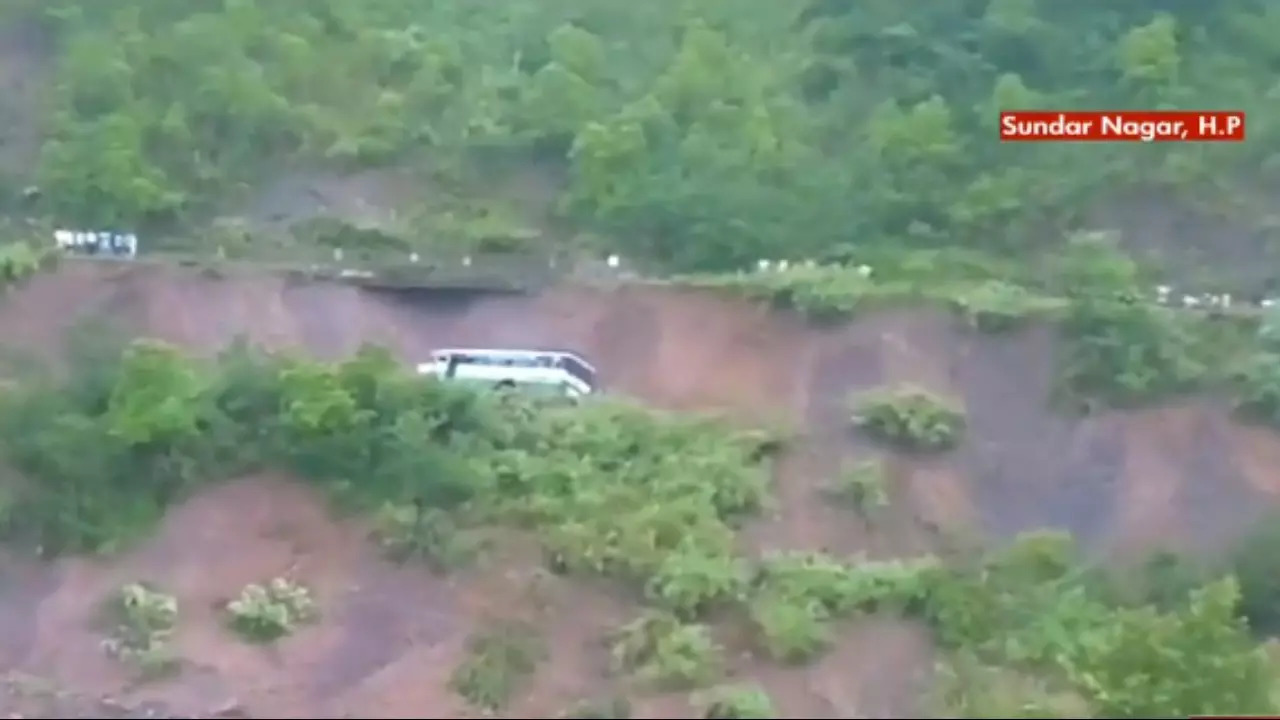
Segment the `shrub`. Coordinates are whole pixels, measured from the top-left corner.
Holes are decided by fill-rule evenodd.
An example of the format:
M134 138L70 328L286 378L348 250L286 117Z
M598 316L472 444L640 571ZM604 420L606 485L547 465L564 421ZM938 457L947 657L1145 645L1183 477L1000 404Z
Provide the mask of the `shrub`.
M375 516L374 538L390 560L397 562L416 560L426 561L437 572L444 572L461 566L473 559L477 548L464 533L450 514L436 508L427 508L414 505L398 505L387 503Z
M452 674L449 686L471 705L487 712L495 712L504 708L531 677L546 654L543 640L534 627L524 622L504 621L493 623L494 627L474 635L468 643L468 655Z
M729 685L711 689L695 697L695 703L701 710L701 717L710 720L763 720L780 716L768 694L762 688L751 685Z
M1172 612L1160 612L1153 608L1126 609L1114 614L1110 627L1093 632L1081 639L1068 671L1087 701L1102 717L1157 717L1274 712L1274 668L1264 650L1251 641L1243 624L1235 619L1239 597L1235 582L1229 578L1194 591L1181 607ZM1161 667L1160 673L1133 673L1133 667Z
M1240 612L1254 632L1266 635L1280 634L1280 558L1276 550L1280 545L1280 516L1272 514L1260 521L1251 529L1232 554L1230 568L1239 582L1240 598Z
M1222 348L1204 345L1202 336L1203 323L1192 315L1148 301L1148 289L1153 284L1136 262L1123 251L1117 237L1110 233L1084 232L1073 235L1057 255L1056 277L1068 301L1060 327L1059 393L1074 402L1092 406L1133 406L1192 389L1204 380L1210 365L1221 365L1221 358L1214 358Z
M683 279L685 283L697 286L726 288L747 297L767 301L776 308L794 311L815 322L827 323L848 320L876 297L876 286L870 278L864 277L853 268L834 265L824 265L813 267L793 267L786 270L754 272L728 276L701 276Z
M938 717L959 718L1073 718L1097 717L1083 697L1060 680L1046 679L1025 671L986 665L970 654L961 652L953 654L937 666L934 693Z
M1061 534L1039 533L1018 540L1009 548L969 565L954 566L933 580L924 608L944 646L963 651L962 655L984 667L1012 670L1021 687L1038 684L1077 707L1090 707L1098 717L1167 717L1226 712L1226 707L1267 713L1272 708L1270 663L1233 618L1237 598L1233 581L1220 582L1198 589L1165 611L1151 606L1117 608L1105 602L1090 574L1078 570L1069 538ZM1135 674L1136 667L1153 669Z
M775 305L795 311L814 321L823 322L835 322L849 319L873 297L875 285L869 278L864 278L851 268L836 266L820 266L813 268L799 268L777 273L765 273L761 277Z
M830 495L836 499L849 505L861 516L865 517L890 504L887 473L884 463L880 461L864 461L843 467L838 477L828 489Z
M502 486L495 494L502 515L537 530L553 563L562 571L600 573L649 587L651 595L693 613L709 598L693 586L713 576L730 583L712 594L731 592L736 547L734 523L756 512L766 502L769 477L755 453L756 443L746 442L718 422L663 417L631 406L595 403L578 408L552 409L523 415L517 430L520 444L509 444L491 455L492 472Z
M1132 406L1193 389L1204 379L1209 368L1197 330L1197 321L1174 310L1127 299L1087 299L1072 303L1060 328L1063 340L1059 372L1061 387L1069 397L1104 406Z
M980 331L990 333L1003 333L1018 329L1029 317L1055 307L1055 303L1035 295L1024 287L1005 282L991 280L973 286L958 293L951 301L952 308L972 327Z
M145 676L151 677L170 672L176 668L177 660L171 653L169 643L179 616L178 602L175 597L161 592L143 583L131 583L122 587L109 603L107 609L112 631L102 645L108 653L136 665Z
M727 554L711 554L700 551L695 545L679 546L660 563L646 585L646 594L648 598L686 620L690 620L704 614L715 605L743 599L749 574L745 561Z
M787 663L803 663L815 658L828 649L831 641L831 611L816 599L763 592L754 597L750 606L750 618L757 632L759 644L768 655L776 660Z
M791 663L809 661L827 649L831 636L831 622L858 613L911 609L918 607L928 595L937 566L933 559L879 562L858 561L846 563L819 553L779 553L765 557L754 582L755 592L750 608L750 614L764 649L776 659Z
M272 642L291 633L301 624L313 621L317 615L315 604L308 589L287 579L277 577L265 585L251 584L243 588L238 598L228 603L227 610L230 616L230 626L235 632L248 641L262 643Z
M615 669L635 673L641 680L652 683L665 689L684 689L704 686L718 678L723 670L722 648L714 641L707 626L699 624L688 624L671 615L658 612L649 612L620 629L613 637L611 652Z
M1251 421L1280 428L1280 353L1267 351L1258 353L1251 357L1245 366L1238 371L1235 377L1235 410L1243 417Z
M874 391L853 398L853 424L873 438L901 449L917 452L937 452L949 450L959 444L966 428L965 417L962 410L921 389L910 387L899 387L890 389Z
M1191 593L1213 578L1211 574L1188 558L1169 551L1159 551L1146 558L1136 570L1128 573L1126 577L1137 585L1137 604L1151 605L1162 611L1174 611L1184 603Z
M43 269L52 265L56 260L57 256L55 252L38 249L26 243L18 242L0 246L0 282L7 286L20 283Z

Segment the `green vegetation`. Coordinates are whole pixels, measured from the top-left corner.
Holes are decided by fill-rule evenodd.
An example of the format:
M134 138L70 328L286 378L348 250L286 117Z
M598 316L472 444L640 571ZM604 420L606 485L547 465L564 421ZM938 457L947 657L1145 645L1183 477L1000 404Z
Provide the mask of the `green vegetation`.
M388 558L401 563L419 559L438 571L445 571L465 565L473 559L478 552L477 542L459 528L449 513L438 508L387 503L376 513L374 537Z
M1017 334L1032 320L1051 320L1058 333L1058 400L1083 409L1150 404L1190 390L1230 389L1241 415L1280 429L1280 321L1235 315L1217 318L1159 307L1147 298L1155 274L1088 227L1096 211L1139 195L1226 215L1274 245L1274 223L1255 202L1280 165L1280 94L1275 90L1280 14L1256 3L982 1L963 3L759 3L683 0L676 6L596 0L418 3L405 0L17 1L0 10L0 18L48 41L52 74L31 199L21 169L0 167L0 204L61 225L174 230L173 249L237 258L343 246L359 259L410 252L615 252L688 283L746 295L826 323L897 305L935 305L977 332ZM405 375L385 352L371 348L338 365L260 353L241 344L206 362L154 341L121 346L84 341L66 378L29 377L3 394L0 445L27 482L2 499L0 530L49 554L116 551L145 534L170 506L208 484L262 467L287 472L373 522L374 538L391 558L445 572L486 559L486 531L497 526L539 545L553 573L607 578L644 607L605 639L626 691L691 690L707 718L772 717L772 700L734 673L740 643L781 663L811 663L836 642L845 622L872 614L927 622L943 651L938 714L956 717L1155 717L1277 711L1273 668L1256 637L1277 628L1273 527L1242 546L1227 575L1160 560L1122 583L1077 558L1069 539L1040 533L988 554L875 561L811 552L747 555L738 530L771 505L768 461L779 438L609 401L568 408L495 398ZM1248 146L1002 144L994 142L998 109L1183 107L1243 109L1251 113ZM248 200L275 176L394 169L408 191L391 226L371 231L325 216L291 226L288 238L268 238L252 223L204 223ZM853 399L852 423L896 451L942 452L964 441L965 411L916 388L887 388ZM496 713L516 697L549 651L531 627L503 622L476 636L452 686L473 706ZM286 635L316 613L307 591L279 578L246 589L228 608L232 628L263 643ZM108 650L146 664L162 651L177 614L166 596L140 585L127 587ZM829 489L866 518L893 495L879 464L850 466ZM17 284L51 260L35 244L0 250L0 283ZM628 717L625 697L573 708L568 717ZM551 192L532 200L501 186L526 170ZM789 270L757 270L758 259L790 260Z
M702 708L702 717L708 720L760 720L778 717L778 712L769 696L762 689L752 686L724 686L711 689L700 698L698 703Z
M177 599L142 583L131 583L124 586L110 600L106 608L107 617L111 630L103 646L108 653L133 665L147 678L156 677L175 670L177 659L172 653L169 643L180 614Z
M717 680L723 671L723 649L712 636L710 627L704 624L683 622L674 616L660 612L651 612L644 615L620 629L612 640L611 651L616 670L633 674L641 680L650 683L659 689L674 690L699 688Z
M1270 310L1260 321L1252 353L1235 367L1233 376L1236 398L1236 410L1245 418L1280 429L1280 321L1280 314Z
M315 620L318 613L309 589L288 579L277 577L264 584L251 584L244 587L238 597L228 603L226 608L231 629L249 642L268 643L289 635L300 625Z
M877 461L864 461L857 463L846 465L828 490L832 497L851 506L862 517L869 518L878 510L890 504L888 481L888 474L884 463Z
M796 311L816 321L844 321L861 312L899 308L950 308L962 326L981 333L1014 334L1033 320L1052 325L1058 337L1057 398L1064 407L1088 410L1149 405L1174 396L1200 390L1230 390L1243 416L1280 426L1280 336L1256 309L1247 307L1213 313L1166 306L1155 302L1152 277L1109 234L1088 232L1072 234L1058 249L1041 257L1042 270L1034 274L967 251L907 251L880 257L870 278L857 267L830 265L680 279L683 283L730 292ZM883 440L906 447L883 432L907 432L897 411L911 408L915 420L932 422L935 401L908 390L898 399L891 388L867 398L853 398L854 423L871 422ZM859 404L869 399L881 405L892 399L902 405L896 409L883 405L875 419L865 415Z
M275 168L405 168L446 188L414 200L406 243L475 243L486 237L521 238L517 207L472 195L479 178L531 160L565 178L554 210L563 219L633 256L684 269L718 269L752 263L759 257L831 257L858 248L961 246L1005 254L1055 239L1046 229L1078 226L1090 205L1127 189L1151 188L1219 210L1248 202L1241 183L1273 174L1278 141L1273 74L1275 13L1244 0L1206 5L1151 0L1122 6L1001 0L950 5L811 1L742 10L726 0L686 0L676 12L665 6L570 0L453 6L395 0L307 2L301 0L151 3L23 0L7 6L4 19L46 34L54 51L47 135L40 149L37 178L45 211L70 225L113 226L198 217ZM995 113L1000 108L1167 107L1239 108L1250 112L1249 146L998 144Z
M840 323L871 310L905 306L934 305L952 308L974 328L992 333L1015 329L1022 321L1034 317L1051 317L1066 302L1039 287L1015 265L1005 263L984 254L955 249L897 250L891 253L869 252L863 255L874 267L833 262L794 265L784 269L771 268L732 274L698 274L676 277L679 284L725 291L766 302L779 309L790 310L818 323Z
M7 244L0 248L0 283L7 287L17 284L49 266L56 261L56 253L48 252L30 244L20 242Z
M853 425L874 438L904 450L919 452L937 452L952 449L962 440L965 428L964 412L948 401L935 397L923 389L912 387L897 387L869 392L853 398Z
M1206 382L1209 369L1207 350L1221 351L1207 344L1203 319L1144 300L1142 271L1132 259L1118 252L1111 239L1093 234L1074 237L1060 261L1060 279L1070 300L1060 330L1066 340L1060 378L1064 390L1076 399L1123 405L1142 403L1199 387Z
M858 614L917 610L929 589L929 579L937 563L931 558L907 561L872 562L863 560L847 562L819 553L772 554L763 561L754 584L757 590L750 606L750 616L759 632L760 643L769 655L783 662L800 663L814 659L827 650L834 636L833 628L836 622Z
M1252 642L1242 621L1233 615L1239 598L1234 579L1213 582L1182 597L1176 607L1164 611L1143 603L1111 608L1105 598L1112 592L1094 576L1077 571L1070 538L1045 533L1028 537L1011 549L981 562L981 571L940 584L930 610L942 644L962 651L961 662L972 668L974 662L1015 672L1047 689L1043 701L1073 694L1092 717L1155 717L1179 715L1193 696L1207 713L1273 706L1266 651ZM1199 656L1200 642L1214 637L1214 657Z
M771 503L763 449L776 444L773 435L736 432L717 423L610 403L542 407L405 374L384 352L371 348L338 365L262 354L240 344L210 362L191 359L160 343L139 341L115 356L85 341L80 360L92 359L62 383L35 378L5 395L6 452L34 482L16 495L4 529L51 552L115 548L146 531L166 507L208 482L263 465L291 471L349 509L378 514L393 506L447 511L454 524L433 526L423 547L494 524L530 534L556 572L609 577L647 607L608 638L616 672L643 688L701 691L745 680L732 675L734 646L715 632L719 618L740 618L750 644L783 663L810 663L835 642L844 621L869 614L918 618L931 625L957 672L991 680L992 689L970 688L952 703L972 707L1001 691L1063 693L1095 717L1162 717L1204 712L1271 711L1271 663L1238 615L1259 603L1257 572L1240 575L1252 603L1241 610L1236 580L1154 581L1138 595L1122 593L1104 576L1083 570L1068 538L1036 534L989 556L880 561L791 552L750 559L735 541L738 524ZM505 706L548 651L536 635L510 629L475 639L472 656L454 674L454 689L482 708ZM247 590L228 610L254 641L278 638L315 614L306 590L279 579ZM761 697L742 695L718 705L717 713L761 713Z
M1013 670L985 665L971 654L956 654L940 666L936 686L938 717L959 718L1069 718L1088 717L1091 710L1082 697L1067 686L1046 682L1038 677Z
M498 621L489 623L494 626L478 633L470 640L468 657L457 667L451 678L451 684L455 691L476 708L490 712L502 709L528 682L547 652L543 642L536 629L523 623Z
M1237 550L1232 565L1232 570L1239 579L1241 594L1241 613L1255 631L1272 635L1280 631L1280 574L1276 573L1279 565L1274 549L1280 541L1280 518L1273 515L1257 525Z

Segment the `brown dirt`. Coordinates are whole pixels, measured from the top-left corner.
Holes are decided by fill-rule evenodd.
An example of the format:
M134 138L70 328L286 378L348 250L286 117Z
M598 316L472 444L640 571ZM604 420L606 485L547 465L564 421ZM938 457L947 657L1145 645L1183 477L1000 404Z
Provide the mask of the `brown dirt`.
M342 356L367 341L383 344L411 363L440 345L540 345L577 348L597 362L610 389L663 407L721 411L743 422L790 423L802 437L779 468L780 510L747 532L754 549L815 549L886 556L918 553L936 545L938 533L971 532L999 539L1045 525L1071 530L1095 553L1130 553L1158 546L1211 552L1231 540L1280 490L1280 444L1272 434L1237 426L1212 402L1074 421L1048 409L1054 347L1042 328L999 339L969 335L940 313L884 313L835 330L820 330L752 305L703 293L637 286L606 290L561 288L534 298L373 294L350 287L251 274L212 278L187 269L71 262L56 274L38 277L0 304L0 335L13 344L57 353L59 337L77 315L109 311L137 331L208 353L240 333L271 347L298 347L322 357ZM153 542L107 561L67 560L45 568L9 560L0 570L0 663L90 694L156 701L192 714L236 700L255 716L466 717L446 683L472 631L499 616L536 622L548 636L552 655L512 716L546 715L599 692L605 659L599 637L628 618L629 604L606 588L586 587L534 570L534 558L515 555L494 567L445 580L385 565L370 553L359 525L332 520L315 498L281 478L246 478L211 491L175 510ZM933 656L927 636L911 624L872 619L851 625L830 657L806 669L781 669L743 655L734 668L766 685L788 717L906 717L921 712ZM875 456L878 451L848 428L847 397L886 383L911 383L964 402L971 428L964 447L939 461L889 459L894 482L894 506L871 527L826 502L821 491L843 462ZM176 592L193 613L177 641L188 667L174 680L134 688L98 651L91 615L104 593L132 578L153 580ZM215 605L244 583L286 572L315 587L325 612L321 622L268 651L230 642L216 620ZM683 698L663 695L638 704L643 717L689 717Z

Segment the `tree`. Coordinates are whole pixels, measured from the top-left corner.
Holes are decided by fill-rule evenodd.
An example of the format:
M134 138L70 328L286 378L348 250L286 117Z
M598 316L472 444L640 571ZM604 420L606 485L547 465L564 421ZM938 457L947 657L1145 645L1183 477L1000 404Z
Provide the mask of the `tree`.
M728 269L760 258L817 255L853 240L866 248L956 244L1004 254L1054 242L1117 186L1173 185L1187 191L1229 193L1231 184L1272 170L1280 141L1271 73L1278 51L1265 30L1275 19L1246 0L1205 5L1159 0L1117 6L1094 2L1070 5L1008 0L929 6L882 2L843 4L824 0L745 11L723 0L687 0L676 13L590 0L523 1L465 8L391 0L362 3L239 0L214 7L192 0L157 6L142 0L105 5L64 0L51 4L14 6L9 17L45 23L64 49L56 67L53 118L39 164L47 211L63 222L127 225L160 220L198 222L201 214L278 164L415 165L425 146L435 163L466 164L479 153L537 153L540 163L564 169L563 203L573 223L656 265L679 269ZM1001 146L993 140L995 114L1006 107L1149 107L1240 107L1252 111L1248 153L1227 147Z

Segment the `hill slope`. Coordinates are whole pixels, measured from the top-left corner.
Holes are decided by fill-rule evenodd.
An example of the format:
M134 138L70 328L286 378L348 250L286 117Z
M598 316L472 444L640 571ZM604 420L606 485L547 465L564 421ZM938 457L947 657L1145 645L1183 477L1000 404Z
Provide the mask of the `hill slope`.
M1070 529L1097 552L1129 554L1160 547L1210 552L1223 546L1280 492L1280 437L1237 425L1212 400L1075 421L1047 410L1054 339L1041 328L998 340L961 331L947 315L926 311L886 312L825 331L745 302L694 291L645 285L608 290L562 287L535 297L385 294L252 272L214 279L189 269L68 262L58 273L37 276L0 303L0 333L9 343L58 355L62 332L77 318L105 312L139 335L163 338L201 352L219 349L240 333L272 347L295 347L326 358L344 356L366 341L386 345L408 364L447 344L576 347L596 362L611 390L674 409L722 411L747 424L779 421L799 427L798 439L777 467L778 512L747 529L747 540L759 549L825 549L842 554L910 555L933 548L943 534L976 532L996 539L1048 525ZM537 559L517 550L498 571L464 573L448 581L383 564L364 545L360 525L334 521L305 490L273 478L249 478L202 494L173 512L156 538L120 559L68 560L45 568L9 562L0 589L0 616L10 619L0 653L6 664L84 692L121 693L125 678L94 651L93 598L130 579L145 578L168 587L198 614L177 641L192 667L175 679L134 692L192 713L236 700L255 716L307 713L322 716L410 717L417 713L465 716L446 684L471 629L496 617L535 617L549 630L550 658L533 689L511 713L550 713L598 690L599 634L625 620L627 602L608 591L533 572ZM737 673L758 679L790 717L906 716L922 712L932 651L924 634L898 621L865 621L846 630L834 652L810 668L784 669L745 657L735 661ZM965 445L938 460L892 459L893 503L884 522L870 526L831 504L822 491L847 459L865 459L877 452L848 426L848 393L894 383L912 383L965 402L970 428ZM212 608L229 588L287 570L312 584L327 610L320 624L289 639L273 654L223 640ZM651 717L688 717L679 697L658 696L639 709Z
M1272 205L1276 145L1273 65L1276 13L1249 0L1200 5L1154 0L1115 7L1107 3L973 2L938 7L880 3L852 6L821 0L744 11L725 0L687 0L678 12L579 0L454 8L397 0L312 2L151 3L19 0L0 14L4 130L0 201L18 201L29 185L42 191L21 212L64 226L146 228L146 238L191 250L212 252L206 220L222 214L250 218L256 247L289 240L273 236L313 210L386 226L403 250L470 247L499 238L510 244L563 245L579 230L595 234L589 246L684 270L738 268L760 257L814 257L850 249L955 246L1013 255L1057 244L1064 231L1097 224L1132 229L1132 242L1187 274L1205 273L1200 256L1243 272L1274 256ZM1000 144L993 115L1000 109L1161 107L1246 109L1250 114L1247 146Z

